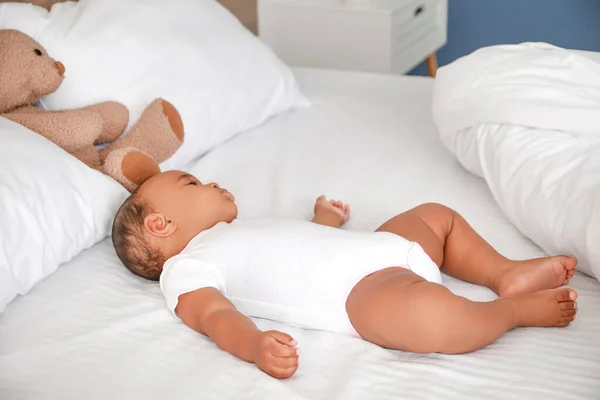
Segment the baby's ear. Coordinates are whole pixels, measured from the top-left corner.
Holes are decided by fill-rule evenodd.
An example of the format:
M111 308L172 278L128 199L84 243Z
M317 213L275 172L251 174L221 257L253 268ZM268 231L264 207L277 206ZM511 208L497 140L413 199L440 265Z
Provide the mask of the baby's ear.
M147 231L151 234L155 236L163 237L167 237L174 233L176 229L176 224L169 220L163 215L159 213L153 213L145 217L144 222L144 226Z

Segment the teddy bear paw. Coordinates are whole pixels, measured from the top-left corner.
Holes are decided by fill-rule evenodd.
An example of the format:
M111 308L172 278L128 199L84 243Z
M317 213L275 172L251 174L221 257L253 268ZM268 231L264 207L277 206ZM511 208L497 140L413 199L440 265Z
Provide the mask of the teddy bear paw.
M158 98L149 104L144 111L137 122L126 135L122 137L101 152L102 156L120 148L133 147L144 152L159 163L161 163L170 157L181 147L184 136L184 132L183 123L179 113L172 104L162 99Z
M105 173L119 182L128 190L132 192L148 179L160 173L160 168L157 162L151 157L138 149L132 148L120 148L110 153L106 158L104 164Z

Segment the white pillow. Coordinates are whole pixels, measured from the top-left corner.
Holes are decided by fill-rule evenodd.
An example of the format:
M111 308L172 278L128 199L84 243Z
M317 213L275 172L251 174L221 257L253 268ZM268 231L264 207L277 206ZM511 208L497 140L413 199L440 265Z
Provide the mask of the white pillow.
M27 34L32 37L36 37L45 24L47 19L49 16L48 11L44 8L27 3L0 3L0 29L17 29Z
M163 169L179 168L238 133L259 125L267 119L296 105L307 104L290 69L276 57L272 51L250 32L231 14L215 0L81 0L77 3L58 3L46 14L18 4L0 6L0 11L11 15L0 19L5 27L19 28L31 35L47 49L50 55L66 65L66 79L57 92L43 99L43 104L50 109L79 107L106 100L122 101L130 110L133 123L146 105L155 97L162 97L173 103L182 115L186 133L185 142L179 151L162 165ZM32 21L42 21L42 27Z
M85 249L93 245L108 235L112 224L112 218L128 194L116 181L88 167L40 135L6 119L0 117L0 312L19 294L25 294L36 284L56 270L60 264L69 260Z

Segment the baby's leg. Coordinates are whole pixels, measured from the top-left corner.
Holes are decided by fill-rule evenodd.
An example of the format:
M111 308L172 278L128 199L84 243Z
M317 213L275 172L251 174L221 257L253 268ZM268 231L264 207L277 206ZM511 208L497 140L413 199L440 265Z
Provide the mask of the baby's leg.
M411 241L417 242L444 273L469 282L489 287L501 296L512 296L565 285L575 272L576 259L560 256L521 261L511 261L498 253L455 211L442 205L430 203L419 206L391 219L376 230L385 231L397 234Z
M451 354L470 352L481 348L493 342L507 331L519 326L566 326L573 320L576 313L575 290L564 288L547 290L511 298L502 298L489 302L473 302L453 294L444 286L426 281L414 273L403 268L388 268L366 277L355 286L347 299L346 308L352 325L364 339L386 348L422 353L437 352Z

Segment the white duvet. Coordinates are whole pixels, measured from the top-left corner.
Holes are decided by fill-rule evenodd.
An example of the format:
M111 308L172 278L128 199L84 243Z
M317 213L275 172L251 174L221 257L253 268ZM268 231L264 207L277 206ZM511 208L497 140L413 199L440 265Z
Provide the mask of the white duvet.
M433 101L433 112L442 140L467 170L485 179L495 199L508 218L527 236L549 253L575 255L579 260L579 270L600 278L600 63L574 52L541 43L526 43L519 45L498 46L481 49L441 69L436 80Z

